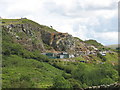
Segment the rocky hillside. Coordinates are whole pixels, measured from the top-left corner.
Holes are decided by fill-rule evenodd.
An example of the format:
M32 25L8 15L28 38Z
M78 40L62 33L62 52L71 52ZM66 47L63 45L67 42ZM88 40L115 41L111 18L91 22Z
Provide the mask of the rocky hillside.
M12 35L12 37L13 41L18 43L24 46L27 50L32 51L37 49L38 50L41 52L52 52L56 51L63 52L61 51L67 52L71 54L77 55L76 56L80 54L80 50L81 51L85 54L86 54L91 51L91 47L93 51L94 50L96 46L90 42L90 43L87 41L82 41L78 38L76 38L71 35L67 33L64 33L58 32L51 27L46 26L42 25L39 24L31 20L24 18L20 18L22 19L2 19L2 26L3 30L11 35ZM101 44L97 44L97 42L94 43L102 47L102 45Z
M99 87L104 87L100 85L105 85L105 88L113 83L119 82L118 81L120 73L119 75L118 71L120 71L118 67L118 53L114 51L106 50L108 49L101 45L96 41L94 40L82 41L82 40L67 33L62 33L58 32L51 27L41 25L33 21L29 20L25 18L20 18L22 19L3 19L2 22L2 87L3 89L10 88L44 88L48 89L63 88L68 89L66 88L73 89L86 89ZM41 55L48 51L47 55L50 51L54 53L50 53L56 55L56 53L60 54L62 56L60 52L67 53L68 53L65 58L51 58L44 55ZM72 54L76 57L69 58L70 54Z

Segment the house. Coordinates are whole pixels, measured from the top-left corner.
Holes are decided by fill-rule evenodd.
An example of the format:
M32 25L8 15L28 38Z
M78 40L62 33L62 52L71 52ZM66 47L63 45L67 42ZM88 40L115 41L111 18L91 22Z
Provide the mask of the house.
M100 55L105 56L106 56L106 53L103 53Z
M68 56L70 57L68 58L72 58L76 57L72 54Z
M69 58L69 54L66 52L61 52L63 53L59 53L59 58Z
M42 53L40 54L45 55L49 57L50 58L57 58L55 53Z
M41 53L42 55L46 55L46 53Z
M49 57L54 57L54 53L47 53L45 54Z
M102 51L100 52L99 52L102 56L106 56L106 51Z
M64 57L64 55L60 55L59 58L63 59Z
M57 53L52 53L48 52L50 53L42 53L40 54L45 55L49 57L50 58L55 58L53 59L58 58L62 58L60 59L73 57L75 56L73 55L70 56L67 52Z

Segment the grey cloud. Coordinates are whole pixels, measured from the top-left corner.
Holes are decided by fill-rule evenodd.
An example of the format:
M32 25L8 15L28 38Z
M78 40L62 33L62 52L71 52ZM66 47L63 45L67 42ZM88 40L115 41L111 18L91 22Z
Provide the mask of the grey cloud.
M115 10L117 7L117 3L115 2L114 1L111 5L107 6L98 6L94 5L82 6L80 2L77 1L79 0L75 0L73 4L74 7L68 7L70 8L66 10L65 6L64 5L60 5L59 3L59 5L54 2L55 1L44 2L43 5L44 3L44 8L50 13L48 14L53 14L51 13L66 17L73 18L77 18L82 17L83 18L88 17L88 14L89 16L92 12L100 10Z
M117 9L117 3L113 2L115 3L111 3L111 5L107 6L95 6L91 5L86 7L85 10L113 10Z
M72 7L66 10L65 6L63 5L56 5L56 3L54 2L45 2L44 4L44 8L46 8L46 10L50 13L52 13L57 14L62 16L74 18L82 16L80 13L82 12L79 12L83 10L83 9L80 5L78 9L78 7L79 3L78 5L77 2L73 4L76 4L74 6L76 7Z
M92 33L89 33L93 31L96 32L100 32L117 31L117 18L116 16L111 19L107 19L109 20L107 22L105 18L101 17L103 16L99 17L95 16L99 21L100 24L98 25L93 25L95 26L90 25L90 21L88 22L83 22L79 21L79 18L87 18L91 17L88 15L94 15L93 12L98 10L113 10L117 8L117 3L113 3L109 6L96 6L90 5L86 6L82 6L81 3L77 2L79 0L75 0L75 3L72 4L74 4L73 6L75 7L70 7L66 9L64 6L64 5L57 4L51 0L52 1L47 0L43 3L43 7L45 11L40 11L36 12L26 9L28 10L22 9L18 9L20 10L14 9L14 10L9 12L7 11L11 5L14 5L14 2L10 2L15 0L0 0L0 11L2 12L1 14L2 16L11 17L25 17L31 15L33 18L30 19L36 18L34 17L39 16L39 18L45 18L47 20L43 20L43 22L42 21L42 19L38 19L40 20L39 23L44 23L46 25L48 23L52 24L53 25L60 24L56 22L60 22L61 23L67 21L62 17L68 18L66 19L74 22L71 24L70 25L74 27L72 28L74 32L79 32L79 25L82 25L87 27L85 28L89 31L85 34L86 36L84 37L91 38L95 38ZM102 42L103 42L103 39L96 39L98 40ZM78 19L77 21L73 21L76 19ZM91 22L93 22L92 19ZM55 23L54 21L55 19ZM104 43L106 43L105 41ZM65 29L66 31L66 28ZM82 30L81 31L82 33Z
M74 25L73 23L73 28L72 28L74 32L80 31L79 30L79 23L75 23Z
M98 31L98 32L102 32L115 31L117 32L118 30L118 21L117 17L114 17L108 20L105 19L101 17L100 19L99 17L99 21L100 25L97 26L97 25L92 28Z
M61 5L56 5L56 3L54 2L45 2L44 4L44 8L51 14L55 13L53 14L63 15L64 17L65 13L64 7L60 6Z

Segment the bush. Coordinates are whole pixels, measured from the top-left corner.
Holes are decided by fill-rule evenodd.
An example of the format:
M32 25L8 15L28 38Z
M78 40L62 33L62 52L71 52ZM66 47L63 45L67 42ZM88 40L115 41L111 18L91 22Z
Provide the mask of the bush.
M98 56L101 60L102 58L102 61L106 61L107 59L99 53L97 53L97 58Z
M66 79L72 78L71 74L66 73L64 72L62 76Z
M72 87L70 83L62 77L60 76L56 76L54 79L53 89L54 88L71 88Z
M107 64L101 65L93 65L93 66L88 64L84 64L83 63L79 64L78 68L73 71L72 73L72 77L76 79L77 80L81 81L82 85L83 83L87 85L87 86L91 86L104 84L109 83L109 84L112 83L116 82L118 79L118 73L112 66ZM106 80L105 82L103 81Z
M109 85L110 84L115 82L110 78L104 78L101 80L101 84Z
M70 83L72 86L72 88L78 88L76 89L81 88L82 88L82 83L79 81L72 78L68 79Z

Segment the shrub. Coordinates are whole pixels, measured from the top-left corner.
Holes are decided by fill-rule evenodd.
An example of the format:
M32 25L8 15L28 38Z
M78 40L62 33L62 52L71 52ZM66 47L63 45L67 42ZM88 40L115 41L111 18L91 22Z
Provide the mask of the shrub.
M54 88L71 88L72 87L70 83L62 77L60 76L56 76L54 79L53 89Z

